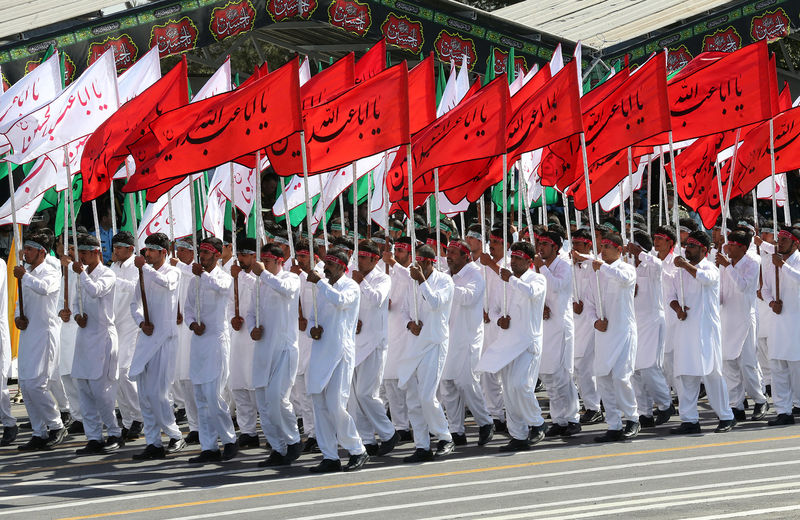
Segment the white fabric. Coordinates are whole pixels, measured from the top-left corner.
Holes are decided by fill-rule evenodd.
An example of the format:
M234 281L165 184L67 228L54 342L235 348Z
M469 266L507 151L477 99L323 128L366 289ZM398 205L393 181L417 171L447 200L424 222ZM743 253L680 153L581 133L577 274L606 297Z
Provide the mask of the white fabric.
M660 367L656 366L652 366L647 368L635 369L633 377L633 383L638 411L638 414L650 417L653 415L653 405L655 404L659 410L667 410L671 404L671 397L670 390L665 377Z
M783 303L781 314L771 314L771 332L768 343L770 360L800 361L800 351L797 347L797 340L800 336L800 252L794 251L779 270L780 286L780 298ZM775 300L775 269L770 260L769 264L764 264L762 295L766 303Z
M191 339L194 334L189 328L190 322L186 319L184 311L190 283L194 276L191 270L191 265L179 261L175 267L180 271L180 279L178 287L178 312L183 316L183 320L181 324L177 326L177 340L176 369L175 380L190 380L190 351ZM186 394L193 395L193 390L190 385Z
M59 318L57 322L60 324L59 343L56 356L59 374L62 376L67 376L71 374L73 362L78 326L71 315L68 321L64 322ZM67 269L69 289L68 302L73 302L76 297L77 275L71 268ZM63 276L62 275L57 304L57 309L60 310L65 307L69 308L69 303L65 304ZM60 263L53 257L47 257L54 259L53 264L57 269L61 269Z
M637 348L634 368L638 370L645 369L655 366L662 367L664 354L666 327L662 285L663 263L659 258L646 252L641 252L638 257L640 263L636 267L637 282L634 302L637 336ZM669 310L674 316L674 311Z
M290 397L296 416L302 419L304 434L308 437L315 437L315 427L313 411L313 407L310 395L306 391L305 375L297 373Z
M255 304L254 293L256 282L255 274L241 271L238 277L239 314L244 320L240 330L236 331L231 327L230 331L231 337L229 387L234 393L238 390L253 390L252 373L255 344L249 335L255 325L254 321L248 321L247 316L251 314L251 307ZM229 315L232 319L234 313L233 302L231 301L229 308Z
M170 356L175 356L171 349L160 348L150 357L135 378L139 392L140 407L143 419L143 430L147 444L151 444L157 447L162 446L161 437L162 430L172 439L181 439L181 433L176 424L172 406L169 399L169 394L174 368L174 359L170 362ZM141 333L140 338L146 336Z
M194 394L198 412L198 430L201 449L205 451L218 451L218 439L224 444L234 443L237 441L229 407L222 395L227 375L224 370L220 370L220 377L199 384L193 382Z
M119 376L117 386L117 393L116 397L119 410L122 417L122 425L129 429L133 421L142 422L142 418L141 411L139 407L138 388L135 381L131 380L128 373L128 368L119 367Z
M676 291L676 286L675 281L677 268L674 265L674 253L670 251L662 261L662 281L663 303L666 327L664 352L671 354L673 350L675 325L678 320L674 311L669 308L670 302L679 298L680 293Z
M699 421L699 416L697 404L701 381L705 388L708 400L719 420L733 420L733 414L728 404L727 390L724 379L717 368L704 376L680 375L676 377L676 389L679 400L679 413L681 421L695 423Z
M355 337L355 366L357 371L360 364L376 350L381 349L385 351L388 335L388 307L391 288L391 278L375 266L359 283L360 297L359 313L358 318L361 322L361 330ZM383 372L383 365L379 369Z
M503 393L506 405L506 418L509 435L513 438L519 440L526 440L530 426L541 426L544 422L534 390L538 376L540 353L529 348L501 369L503 385Z
M266 438L272 449L285 456L287 450L287 445L299 443L300 439L296 416L289 398L296 375L298 354L296 349L286 349L276 353L275 359L270 368L268 384L257 388L255 392L256 400L261 418L261 424Z
M623 262L621 258L610 264L604 262L598 271L601 300L610 303L603 308L604 316L608 321L606 332L595 330L595 376L607 376L613 369L616 388L616 380L623 378L629 379L632 374L637 342L636 324L634 308L634 296L636 280L636 271L633 265ZM630 365L630 373L623 374L619 367ZM630 363L620 361L626 358ZM605 397L601 390L601 398Z
M80 293L83 311L87 317L86 326L77 330L71 377L78 379L87 379L92 380L105 378L112 381L117 381L118 369L118 357L117 332L114 323L114 304L116 277L113 270L99 263L90 274L86 267L80 275ZM76 300L72 305L73 318L80 311Z
M758 314L756 303L756 293L759 281L759 263L749 255L745 255L734 265L720 267L721 302L720 309L723 360L733 360L739 357L744 349L755 352L757 320Z
M0 259L0 269L5 276L0 275L0 377L3 381L0 385L0 408L2 408L4 399L3 395L8 394L2 394L2 390L6 388L5 381L11 374L11 343L9 330L8 313L8 271L7 266L4 260Z
M347 403L349 396L353 370L352 363L352 355L341 357L334 367L321 391L311 394L314 414L316 438L324 459L338 460L338 446L340 445L352 455L359 455L365 451L352 418L346 410ZM339 285L338 280L334 287ZM307 380L307 386L311 383Z
M570 374L565 367L561 367L551 374L544 374L540 372L539 376L545 386L549 400L549 410L552 422L562 426L566 426L570 422L578 423L579 419L579 404L577 390Z
M425 351L415 369L401 388L405 387L406 392L408 415L411 423L416 449L431 450L431 434L438 440L452 441L452 437L449 431L447 420L436 395L446 354L446 348L440 345L435 345Z
M62 92L62 86L59 54L57 50L48 59L41 63L2 93L0 97L0 133L5 133L15 121L49 103ZM5 148L0 151L5 152Z
M408 306L413 293L410 285L412 281L406 273L400 273L404 268L398 264L389 268L392 285L389 298L390 302L388 313L388 348L387 359L384 372L384 379L398 380L398 364L405 354L410 335L406 326L408 322L407 318L410 313Z
M386 396L386 400L388 404L388 409L391 415L391 420L396 430L410 430L410 421L408 417L408 413L406 401L406 394L405 390L399 388L398 380L384 378L383 382L383 386Z
M387 351L386 347L382 346L373 350L355 369L352 380L352 388L347 410L353 418L360 437L364 444L374 444L376 434L380 441L387 441L394 435L395 429L392 423L387 416L385 406L379 395Z
M454 287L453 300L449 322L450 335L447 355L442 375L442 380L457 380L467 382L467 386L471 386L467 380L471 379L477 382L478 378L474 371L480 358L483 341L484 324L483 319L483 301L485 289L485 284L480 268L473 262L468 262L460 271L452 276Z
M573 312L574 324L574 355L576 359L585 356L590 349L593 355L594 345L594 320L596 319L595 302L597 291L597 278L590 261L593 256L589 253L589 260L575 264L573 270L575 292L573 296L583 303L583 310L579 315Z
M777 414L784 414L791 415L793 406L793 398L800 388L800 361L791 361L775 359L770 359L770 368L772 380L772 396Z
M723 361L722 371L728 390L728 401L731 408L744 409L745 392L757 403L763 404L767 401L757 360L755 349L749 349L741 354L737 359Z
M46 261L24 274L21 280L25 314L29 323L27 329L19 332L18 367L20 379L35 379L52 377L57 367L56 360L61 319L57 316L57 300L59 289L59 271ZM15 316L19 316L19 306L17 305Z
M573 371L574 355L574 328L572 302L572 267L560 257L556 257L549 266L542 266L540 272L547 279L547 289L545 304L550 310L550 318L543 321L543 344L540 374L555 374L563 368L569 373Z
M84 430L87 440L94 440L102 442L103 436L103 425L107 426L107 433L109 437L118 437L122 434L115 413L115 400L117 392L117 383L116 378L112 379L105 374L98 378L90 379L76 378L82 412L82 419Z
M111 269L116 276L116 281L114 297L114 324L116 328L119 353L119 365L121 369L130 367L139 330L130 313L130 305L133 298L138 280L138 270L134 264L134 257L133 255L124 262L112 262Z
M594 369L594 349L592 348L580 357L575 357L574 362L574 379L577 386L580 397L586 410L600 410L600 396L597 385ZM590 335L594 336L594 330Z
M191 380L187 378L176 380L173 388L177 387L182 395L183 401L183 406L186 413L188 427L190 431L198 432L198 413L196 401L194 395L194 389Z
M43 439L48 437L48 430L56 430L63 427L59 410L53 397L48 388L48 379L45 373L36 377L19 380L19 389L25 397L24 402L34 435Z
M253 436L257 436L257 430L258 410L255 390L241 389L233 389L231 392L235 405L237 424L241 434L247 434Z
M192 334L190 352L190 378L194 385L207 383L221 377L224 385L229 375L230 343L230 331L228 311L229 300L232 296L232 277L216 264L210 272L203 271L200 276L194 276L191 281L185 303L184 319L188 324L201 323L206 326L203 335ZM198 285L200 293L200 309L196 308L195 302Z

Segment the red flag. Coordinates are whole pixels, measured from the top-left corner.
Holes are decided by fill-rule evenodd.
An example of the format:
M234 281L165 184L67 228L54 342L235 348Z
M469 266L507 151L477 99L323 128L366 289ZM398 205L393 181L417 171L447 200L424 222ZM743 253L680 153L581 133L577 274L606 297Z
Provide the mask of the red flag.
M409 107L414 107L409 112L409 130L412 135L431 123L436 117L436 108L433 53L408 72L409 97Z
M81 162L81 171L83 179L83 188L81 199L85 202L95 199L109 190L111 179L117 168L129 153L127 147L148 132L148 124L167 111L175 109L188 103L187 63L183 58L172 70L140 94L124 104L94 131L86 143Z
M257 80L269 74L268 65L265 61L264 63L259 66L255 66L253 74L240 84L237 88L244 88L248 86Z
M344 91L350 88L354 85L354 53L349 53L334 63L326 69L311 77L300 89L300 94L302 101L302 108L307 109L325 102Z
M137 175L145 178L144 187L154 186L168 179L211 168L252 152L300 130L298 60L294 59L274 72L252 83L249 87L222 94L185 106L162 115L150 124L154 136L160 146L153 146L152 142L136 143L130 148L137 163ZM134 191L129 181L124 191Z
M361 83L375 76L386 69L386 45L385 38L383 38L367 51L355 65L354 76L355 84Z
M700 138L691 145L683 150L675 159L678 195L688 206L699 213L707 229L712 228L720 212L720 197L715 164L718 152L725 148L726 132ZM672 179L672 163L665 165L667 178Z
M415 191L419 185L420 192L433 193L433 169L451 164L501 155L505 152L505 139L506 119L509 102L509 94L506 76L502 75L481 89L474 95L465 99L454 108L415 135L412 140L412 156ZM387 175L387 185L392 203L407 200L407 154L399 154ZM463 184L463 180L446 178L440 174L440 190Z
M791 108L792 106L792 102L791 93L787 82L784 82L783 88L780 92L778 99L778 112L782 112Z
M550 66L546 66L541 69L524 85L511 97L510 102L511 112L514 113L526 102L551 80Z

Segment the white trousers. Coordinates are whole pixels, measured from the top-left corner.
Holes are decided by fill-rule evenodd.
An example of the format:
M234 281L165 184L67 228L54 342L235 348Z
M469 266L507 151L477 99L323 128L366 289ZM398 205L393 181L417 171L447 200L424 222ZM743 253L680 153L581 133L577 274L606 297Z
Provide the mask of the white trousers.
M730 420L734 418L728 403L727 387L719 369L715 368L712 372L704 376L692 376L682 375L676 377L676 389L679 399L679 414L682 422L689 422L694 423L699 421L699 414L697 404L701 382L704 384L708 399L719 420Z
M677 383L676 378L674 374L674 355L673 351L666 352L665 350L663 361L662 368L664 376L668 386L673 389L677 392Z
M13 416L11 410L10 395L7 383L7 379L4 374L0 374L0 422L5 427L12 427L16 425L17 421Z
M444 412L436 396L444 364L446 351L440 346L434 346L423 356L414 372L409 379L405 387L406 393L408 413L413 430L413 434L416 448L431 450L431 434L439 440L451 441L452 439Z
M522 353L500 371L503 384L503 393L505 400L507 425L508 431L512 438L519 440L526 440L531 426L541 426L544 422L538 402L535 395L535 386L537 381L541 356L529 350Z
M139 393L139 404L143 419L143 430L145 435L146 443L158 447L162 446L161 435L162 430L172 439L181 439L182 435L176 423L172 406L169 399L169 394L171 383L167 374L167 361L164 357L164 348L160 348L153 356L145 366L143 371L135 377Z
M191 380L186 379L176 381L173 385L173 393L176 389L180 395L185 396L182 398L182 406L186 412L187 422L190 431L195 431L196 433L199 429L198 422L198 413L197 406L194 395L194 389Z
M470 372L455 380L442 380L440 384L440 393L446 414L450 433L465 434L465 408L469 408L478 427L494 423L488 409L480 385L480 379ZM505 395L505 387L502 394Z
M671 393L665 377L661 368L656 365L650 367L636 370L634 372L633 379L633 383L639 416L643 415L648 417L652 417L654 404L660 410L668 410L671 404Z
M185 409L185 396L194 394L190 384L188 391L179 384L179 380L176 379L171 386L170 393L171 401L174 407L178 409Z
M790 361L771 359L770 363L772 397L778 414L792 414L793 401L794 397L800 389L800 361Z
M761 404L766 403L767 399L764 393L763 384L755 350L743 349L738 358L731 360L724 360L722 368L723 375L727 385L729 407L744 410L743 402L745 398L745 394L749 395L755 402Z
M408 411L406 401L406 394L405 390L400 388L398 379L384 379L383 386L385 391L392 422L396 430L410 430L410 422L408 416Z
M634 372L632 359L628 356L620 355L615 365L609 373L601 376L597 376L597 382L601 398L604 404L606 421L609 430L621 430L623 426L622 419L638 422L637 403L631 380Z
M59 376L57 369L52 378L48 382L48 386L53 396L60 411L71 411L70 402L70 396L76 403L79 399L77 389L72 395L68 395L65 385L65 380L71 382L73 385L72 389L76 389L70 375Z
M202 451L219 451L218 438L223 444L236 443L236 435L228 405L222 395L226 373L210 382L199 384L193 384L194 396L198 412L198 430L200 443Z
M306 391L305 374L297 374L290 396L291 401L296 415L302 418L304 434L310 438L315 437L315 424L313 410L313 406L310 395Z
M583 356L574 358L574 377L580 397L586 410L600 411L600 395L596 378L594 374L594 349L592 345L592 348L588 348Z
M255 392L258 408L261 418L261 426L266 438L272 449L284 456L287 451L287 445L299 443L300 437L296 417L290 399L290 393L296 377L298 358L298 351L294 349L287 349L278 353L272 363L267 386L257 388Z
M319 393L311 394L314 412L316 440L325 459L338 460L338 446L340 445L352 455L359 455L365 451L354 422L346 408L350 392L353 371L352 360L343 357L335 368L325 388Z
M103 441L103 426L106 425L108 436L120 437L121 429L118 424L115 412L115 402L117 391L117 381L104 376L100 378L91 380L85 379L75 379L79 394L79 399L83 416L83 422L84 430L87 440Z
M549 410L552 422L565 427L570 422L579 422L579 404L577 390L570 373L565 367L559 367L556 372L549 374L544 374L540 373L539 377L545 385L549 401Z
M380 441L388 441L395 434L395 428L387 416L384 402L380 398L380 385L383 375L386 360L387 348L385 347L376 349L363 360L354 370L352 381L352 392L348 404L348 411L354 420L363 444L374 444L376 434Z
M61 377L61 390L66 396L68 404L67 408L61 408L62 411L69 410L73 418L82 422L83 418L80 402L79 391L76 382L76 380L69 375L65 375ZM51 386L52 391L53 386Z
M253 436L257 435L257 429L258 409L255 390L241 389L231 390L236 407L236 414L237 422L241 434L245 434Z
M31 423L34 437L48 438L48 429L53 430L64 428L56 402L50 390L50 379L45 375L37 378L19 380L19 387L24 397L24 403Z
M484 397L484 401L492 418L504 422L505 420L504 403L504 399L502 391L502 383L500 373L493 373L483 372L480 377L480 382Z
M762 381L764 385L771 385L771 372L770 361L768 355L768 338L762 337L757 339L757 346L756 350L759 367L761 368Z
M139 408L138 389L136 382L131 380L129 376L129 368L125 368L119 367L119 378L117 384L117 402L122 418L122 423L125 428L129 428L134 421L142 422L142 414Z

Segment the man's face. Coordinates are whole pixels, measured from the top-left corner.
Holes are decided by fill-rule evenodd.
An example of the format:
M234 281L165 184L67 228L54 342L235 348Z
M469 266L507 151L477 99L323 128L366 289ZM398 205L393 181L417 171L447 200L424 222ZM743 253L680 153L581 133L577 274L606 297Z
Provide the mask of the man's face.
M302 254L300 252L296 252L295 258L299 266L304 270L309 270L311 267L311 258L307 251L303 251Z
M510 266L513 273L516 277L521 277L530 267L530 261L522 257L516 256L511 256L510 262Z
M39 260L40 256L44 251L38 248L33 247L29 246L24 246L23 251L23 256L26 262L30 264L34 264Z
M590 242L573 238L572 243L573 249L580 254L585 255L590 253L592 249L591 241Z
M482 243L480 239L475 237L467 236L465 240L473 255L476 255L482 253Z
M280 260L275 258L268 258L264 257L264 266L266 270L272 274L276 274L280 271L282 266Z
M619 259L621 255L621 249L615 245L610 243L606 243L601 246L601 256L602 260L608 264L612 263Z
M458 273L467 263L469 259L468 255L459 247L455 246L447 247L446 259L447 257L447 263L451 273L452 274Z
M722 242L722 237L721 228L715 227L712 231L712 241L716 244L720 244L718 243Z
M668 253L673 246L673 242L670 239L659 236L653 236L653 245L657 252L662 253Z
M250 270L255 260L255 253L242 254L244 253L237 253L238 262L242 268L246 270Z
M378 262L378 258L370 256L362 256L360 253L357 260L358 264L358 270L363 273L366 274L372 271L372 270Z
M152 249L146 246L144 255L147 263L151 265L155 265L161 263L166 257L166 250L162 249Z
M191 264L194 260L194 255L193 250L181 247L176 248L176 255L180 261L186 264Z
M324 274L329 282L333 283L341 277L344 272L345 268L338 263L329 260L325 260L324 265Z
M685 255L687 260L692 264L697 264L705 257L706 251L704 247L694 244L687 244L685 247Z
M777 244L777 252L781 254L786 255L793 253L797 243L792 238L784 236L779 236Z
M728 242L725 247L725 251L728 255L733 261L737 261L741 259L746 253L747 249L744 245L737 242Z
M133 246L116 246L112 249L114 249L114 254L116 259L121 262L124 262L133 255L134 250Z
M423 258L420 257L417 263L422 271L426 278L432 273L434 264L433 259Z
M395 248L395 252L394 254L396 261L403 265L407 265L410 260L410 251L406 249L402 248Z
M501 258L504 256L503 240L496 238L492 237L490 240L490 253L492 257L496 259Z
M770 231L762 231L760 235L761 235L762 240L769 243L772 243L774 239L774 234Z
M93 251L79 250L79 258L80 262L84 265L92 265L96 261L97 257L97 252Z
M198 256L199 258L199 262L205 271L209 272L213 269L217 262L220 257L220 253L214 252L209 251L205 249L200 249Z
M556 247L553 243L546 241L539 240L537 243L537 253L541 256L543 260L548 261L554 258L557 251Z

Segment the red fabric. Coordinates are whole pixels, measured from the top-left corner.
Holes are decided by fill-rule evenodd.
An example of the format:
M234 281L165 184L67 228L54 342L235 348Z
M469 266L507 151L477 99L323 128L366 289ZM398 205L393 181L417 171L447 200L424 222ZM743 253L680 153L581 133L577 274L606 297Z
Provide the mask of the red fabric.
M433 170L451 164L496 156L505 153L505 139L506 119L509 101L509 92L506 76L502 75L484 87L412 137L412 151L414 190L424 194L434 192ZM387 185L389 192L389 199L392 203L408 199L407 173L407 154L400 153L387 174ZM446 179L440 170L440 187L441 191L463 184L463 179Z
M726 132L700 138L675 157L678 195L688 206L699 213L707 229L712 228L721 211L720 204L720 195L715 165L718 153L726 147ZM664 169L668 179L672 179L672 164L667 164Z
M248 86L257 80L269 74L268 66L266 62L259 66L255 66L253 74L240 84L237 88L244 88Z
M778 113L792 108L792 102L791 93L787 82L784 82L783 88L780 92L778 98Z
M627 148L616 152L591 164L589 171L592 201L596 202L614 188L628 175L629 169ZM578 166L580 173L575 179L574 183L569 187L569 194L573 196L576 209L583 210L588 207L584 178L582 161L579 161ZM635 170L637 166L640 156L633 154L631 167Z
M137 162L138 188L129 182L124 191L128 192L157 185L169 179L184 176L189 173L206 170L257 150L267 144L273 143L301 129L298 68L298 60L294 59L276 71L252 83L249 87L222 94L190 104L162 115L150 124L153 138L142 139L129 148Z
M92 133L86 143L81 161L81 170L83 181L82 201L87 202L95 199L109 190L113 175L129 153L127 147L148 131L148 124L164 113L189 103L186 60L182 59L173 69L144 91L124 104Z
M409 130L412 135L431 123L436 117L435 78L433 53L408 72L408 79L409 89L408 93L409 103Z
M514 113L543 87L550 81L551 77L550 66L546 66L541 69L524 85L511 97L510 102L511 112Z
M386 45L385 38L383 38L368 50L355 64L354 77L355 84L361 83L375 76L386 69Z

